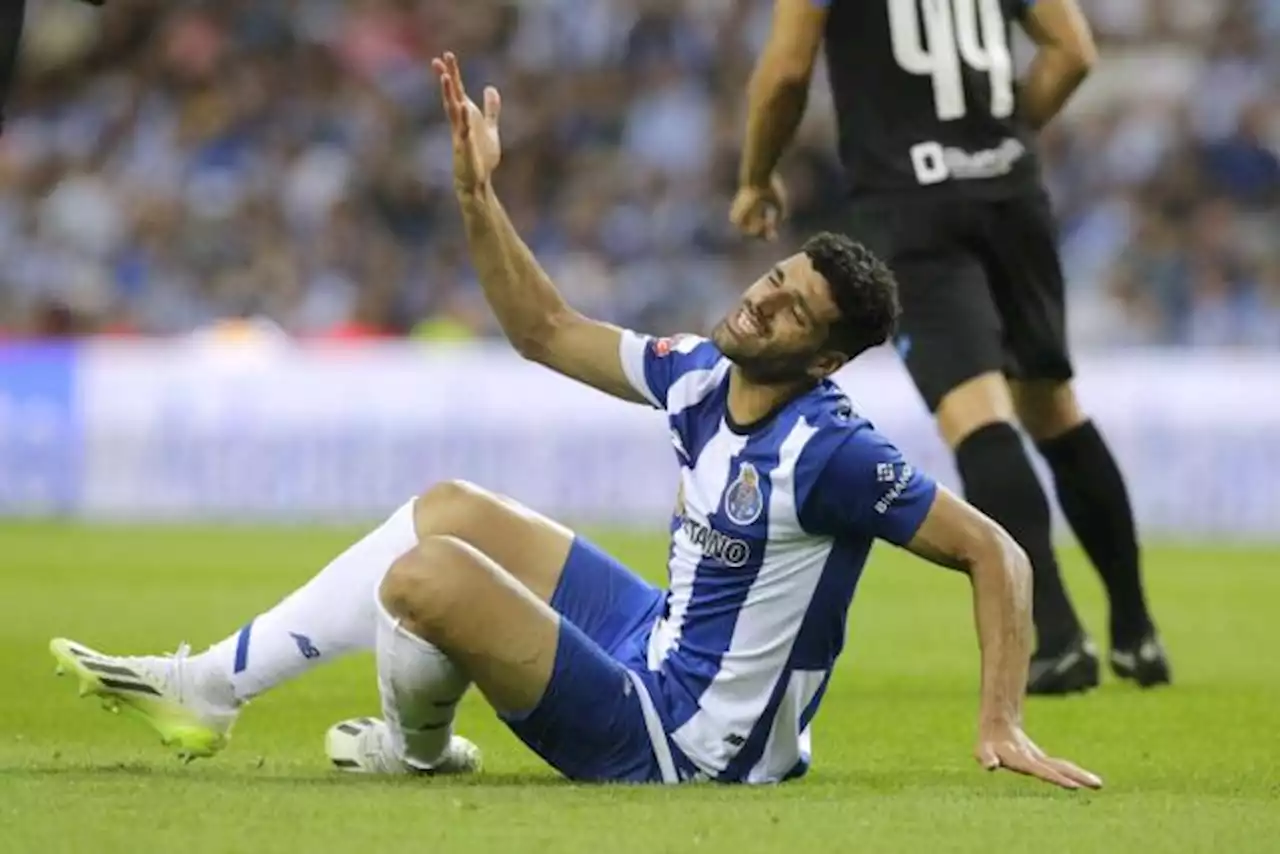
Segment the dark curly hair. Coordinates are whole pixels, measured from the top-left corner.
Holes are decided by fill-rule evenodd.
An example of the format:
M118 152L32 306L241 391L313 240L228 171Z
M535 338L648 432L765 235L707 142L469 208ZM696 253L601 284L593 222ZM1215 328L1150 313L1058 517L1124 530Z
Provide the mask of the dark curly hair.
M810 260L813 267L828 283L841 318L830 326L826 347L853 358L866 350L886 342L895 332L901 311L896 280L884 262L865 246L845 236L821 231L806 240L801 250Z

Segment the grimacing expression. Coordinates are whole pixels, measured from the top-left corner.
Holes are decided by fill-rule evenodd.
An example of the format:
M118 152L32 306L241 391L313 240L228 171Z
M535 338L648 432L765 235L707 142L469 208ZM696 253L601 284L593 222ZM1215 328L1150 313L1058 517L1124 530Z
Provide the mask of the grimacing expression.
M806 254L798 253L780 262L748 288L738 305L712 331L712 340L724 355L737 365L747 379L762 383L790 382L807 376L822 377L842 361L823 356L831 325L840 318L826 279L817 272Z

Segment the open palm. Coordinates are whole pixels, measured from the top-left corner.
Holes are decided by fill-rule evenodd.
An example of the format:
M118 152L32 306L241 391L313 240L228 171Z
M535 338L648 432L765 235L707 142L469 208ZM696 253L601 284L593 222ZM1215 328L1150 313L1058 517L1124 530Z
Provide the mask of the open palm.
M1026 734L1019 726L1005 725L981 728L979 742L975 750L975 758L988 770L1004 769L1034 777L1068 789L1101 788L1102 780L1096 775L1067 760L1048 756Z
M443 104L451 126L455 188L460 192L474 192L485 186L499 163L501 154L498 121L501 105L499 93L494 87L485 87L483 111L467 96L456 56L451 52L446 52L443 57L432 59L432 69L440 79Z

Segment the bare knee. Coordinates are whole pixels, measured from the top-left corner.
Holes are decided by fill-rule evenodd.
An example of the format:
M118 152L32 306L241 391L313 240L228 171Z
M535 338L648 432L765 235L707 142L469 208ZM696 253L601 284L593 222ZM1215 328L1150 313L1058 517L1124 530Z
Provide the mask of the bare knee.
M1014 423L1016 416L1009 386L1002 373L989 372L970 379L956 387L943 396L936 410L935 415L939 431L950 448L956 448L970 435L988 425L1001 422Z
M466 598L466 577L472 557L469 548L455 538L444 536L432 536L422 539L418 546L395 561L384 577L379 588L379 598L384 608L410 631L431 641L446 629L444 622Z
M433 536L457 537L469 543L471 531L483 530L486 520L500 505L496 496L476 485L462 480L445 480L434 485L421 495L415 505L414 512L415 529L420 540Z
M1037 441L1045 441L1061 436L1083 423L1086 418L1070 382L1045 380L1019 382L1013 385L1013 396L1019 420L1033 439Z

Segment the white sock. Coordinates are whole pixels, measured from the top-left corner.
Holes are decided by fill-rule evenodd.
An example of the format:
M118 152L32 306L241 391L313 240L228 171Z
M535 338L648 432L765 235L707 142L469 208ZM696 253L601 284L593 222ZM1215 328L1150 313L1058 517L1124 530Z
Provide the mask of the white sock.
M388 727L396 755L407 764L422 770L429 770L440 758L452 737L456 706L471 683L464 673L438 648L408 631L379 602L375 602L377 613L376 658L383 717Z
M237 702L243 702L311 669L350 653L374 649L376 638L376 593L380 582L395 561L418 544L413 521L414 500L398 509L386 522L342 553L306 584L195 659L193 663L210 667L230 684Z

